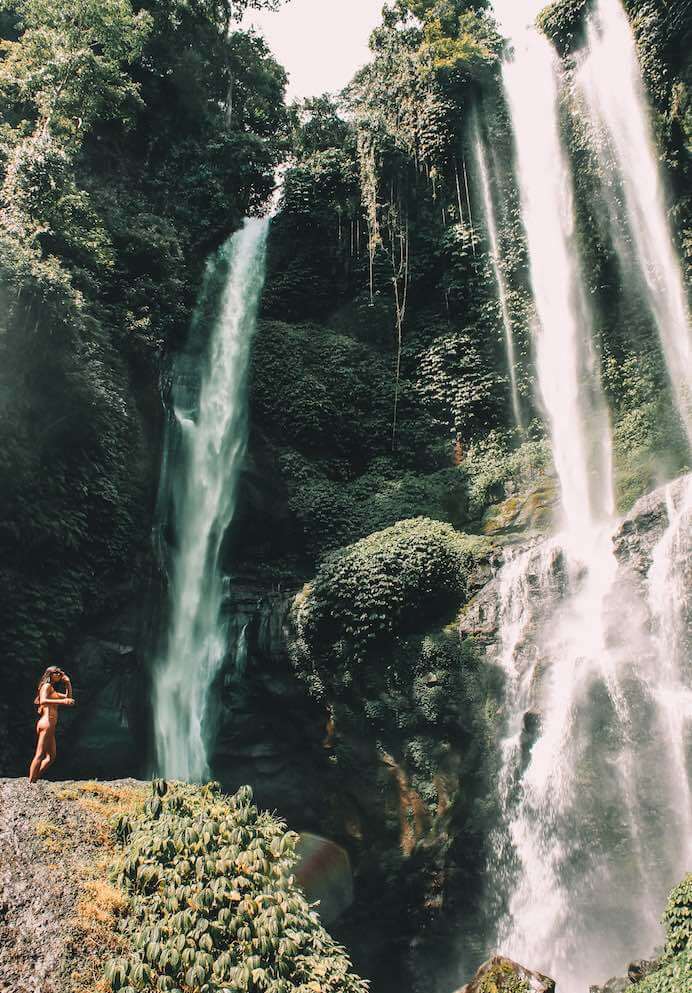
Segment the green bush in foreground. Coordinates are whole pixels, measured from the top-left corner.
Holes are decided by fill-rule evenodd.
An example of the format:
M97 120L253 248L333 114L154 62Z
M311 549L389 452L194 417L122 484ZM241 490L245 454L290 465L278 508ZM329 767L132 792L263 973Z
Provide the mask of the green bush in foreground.
M351 972L348 957L326 932L292 877L297 836L271 814L257 812L249 786L230 797L223 795L216 783L201 787L160 781L153 783L152 796L139 816L120 819L115 829L125 852L119 871L119 882L131 895L129 911L122 928L134 951L127 957L110 960L105 975L113 991L132 993L137 990L199 993L366 993L369 985Z
M667 939L664 955L660 962L660 968L636 985L636 993L686 993L692 986L692 872L671 892L663 918Z

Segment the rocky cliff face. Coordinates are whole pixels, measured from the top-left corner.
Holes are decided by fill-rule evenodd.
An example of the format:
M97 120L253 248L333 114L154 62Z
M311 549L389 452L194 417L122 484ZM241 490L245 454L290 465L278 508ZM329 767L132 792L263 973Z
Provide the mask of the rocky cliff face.
M618 575L614 585L621 592L629 591L629 599L633 593L641 595L644 582L652 564L652 557L670 522L671 509L679 506L692 478L689 474L656 489L642 497L636 502L628 514L619 521L612 534L613 551L618 563ZM527 580L529 588L539 595L532 597L536 621L564 596L566 582L564 557L559 545L550 538L533 538L524 543L518 542L506 547L512 557L528 556ZM460 633L476 638L488 646L495 644L501 619L502 599L498 572L505 559L502 551L498 550L490 559L491 578L463 609L460 621ZM527 633L532 629L529 623Z

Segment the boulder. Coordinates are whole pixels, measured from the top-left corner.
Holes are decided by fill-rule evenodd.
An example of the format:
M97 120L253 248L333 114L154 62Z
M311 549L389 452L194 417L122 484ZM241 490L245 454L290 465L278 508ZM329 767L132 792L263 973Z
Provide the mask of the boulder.
M652 960L642 959L630 963L628 967L628 979L631 984L636 984L660 968L661 963L657 959Z
M627 566L636 573L645 576L650 566L653 549L662 536L669 524L669 506L679 506L692 482L692 475L688 474L641 497L622 520L613 537L613 541L615 554L621 564Z
M481 965L472 980L455 993L555 993L555 981L547 976L529 969L504 956L496 955Z

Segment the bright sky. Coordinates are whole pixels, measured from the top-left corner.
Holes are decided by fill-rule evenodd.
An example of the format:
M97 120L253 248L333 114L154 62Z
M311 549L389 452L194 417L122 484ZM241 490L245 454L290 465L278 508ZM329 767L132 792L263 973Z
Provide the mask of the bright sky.
M381 21L381 12L384 0L288 0L277 12L253 11L247 15L244 24L252 24L260 29L277 61L285 67L289 75L287 96L288 100L339 91L349 82L355 71L367 61L369 54L367 44L370 32Z

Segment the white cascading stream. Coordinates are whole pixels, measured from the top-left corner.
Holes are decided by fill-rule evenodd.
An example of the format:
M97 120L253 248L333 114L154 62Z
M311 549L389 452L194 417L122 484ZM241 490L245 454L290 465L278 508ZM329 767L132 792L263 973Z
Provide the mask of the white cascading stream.
M680 863L674 846L663 852L657 840L677 801L671 780L655 781L654 769L666 760L666 744L654 733L662 714L651 689L660 657L651 635L651 614L637 584L621 585L612 543L614 516L610 427L593 346L593 330L581 278L569 164L562 146L559 117L560 67L552 46L532 24L544 0L494 0L495 14L511 48L503 67L503 82L514 134L517 176L537 319L533 338L539 391L549 427L561 496L562 528L554 538L517 556L509 556L498 577L500 646L497 659L506 676L505 725L499 777L501 824L492 839L490 886L499 911L497 950L555 977L562 993L577 993L623 969L628 960L651 949L660 936L658 914Z
M692 729L692 676L689 657L692 628L692 475L688 475L680 484L670 484L666 490L668 526L654 551L647 579L648 603L653 621L655 667L648 673L650 698L655 701L657 721L657 736L665 747L659 774L668 778L670 795L676 798L669 818L669 842L676 859L682 867L680 874L692 865L692 761L689 756L689 742Z
M496 0L494 7L501 29L511 42L512 52L503 64L503 81L515 139L517 177L529 258L531 284L538 318L535 334L535 355L540 395L548 419L565 518L565 529L577 539L592 542L594 527L613 513L610 431L593 349L591 323L579 268L571 178L560 135L558 61L552 46L530 23L543 6L540 0Z
M680 416L689 441L692 446L692 334L685 285L667 217L666 204L646 95L641 74L633 32L620 0L598 0L587 22L587 46L576 78L593 126L592 131L601 168L605 174L616 174L623 194L624 213L616 202L610 204L610 219L615 229L613 240L623 268L627 271L634 261L639 272L646 299L656 324ZM618 196L611 192L611 201Z
M198 395L191 404L188 388L173 389L173 405L180 438L180 456L175 471L173 511L177 542L171 570L170 593L170 622L164 654L155 668L153 694L157 765L160 775L187 781L200 781L208 776L206 719L209 689L227 653L227 626L222 619L223 579L218 565L222 542L235 510L238 480L247 445L248 427L247 400L247 376L257 312L265 274L265 249L269 220L247 218L242 229L232 236L217 256L209 260L198 314L221 270L225 280L217 309L212 318L202 362Z
M497 290L504 336L505 349L510 379L512 410L515 425L522 431L524 429L517 379L517 366L513 327L508 304L507 286L501 262L496 219L487 159L481 136L475 128L474 144L482 193L491 260Z

